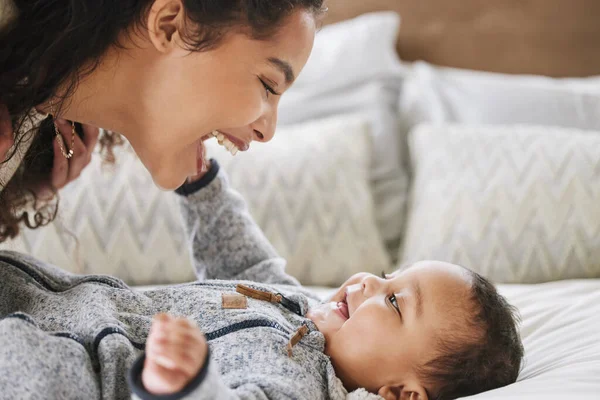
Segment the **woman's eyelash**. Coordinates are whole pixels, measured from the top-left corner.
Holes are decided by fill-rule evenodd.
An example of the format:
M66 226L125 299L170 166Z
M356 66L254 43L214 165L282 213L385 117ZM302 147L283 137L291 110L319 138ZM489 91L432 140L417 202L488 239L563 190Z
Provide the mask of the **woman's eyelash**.
M275 95L279 95L273 88L262 79L259 78L262 84L267 92L268 93Z

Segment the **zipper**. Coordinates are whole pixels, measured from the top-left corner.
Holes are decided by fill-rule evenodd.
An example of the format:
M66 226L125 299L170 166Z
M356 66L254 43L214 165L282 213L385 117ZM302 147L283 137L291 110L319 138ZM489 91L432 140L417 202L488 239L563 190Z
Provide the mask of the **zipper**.
M264 319L255 319L251 320L248 320L236 323L209 333L205 334L206 340L211 341L232 333L242 330L247 329L262 327L266 327L278 330L287 335L291 334L285 328L278 323Z
M265 319L255 319L253 320L249 320L236 323L209 333L205 335L207 342L217 339L224 336L241 330L262 327L266 327L278 330L288 336L291 334L279 324ZM310 328L304 324L299 328L298 328L290 338L286 347L287 353L290 358L293 356L293 347L300 343L303 337L310 333ZM309 345L306 347L313 349L313 347Z

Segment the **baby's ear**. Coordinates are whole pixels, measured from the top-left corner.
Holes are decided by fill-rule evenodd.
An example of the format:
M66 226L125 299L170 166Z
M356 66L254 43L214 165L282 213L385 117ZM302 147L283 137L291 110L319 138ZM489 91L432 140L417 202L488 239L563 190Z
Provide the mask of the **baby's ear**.
M427 394L423 387L413 388L409 388L406 386L384 386L378 390L378 395L382 397L386 400L428 400Z

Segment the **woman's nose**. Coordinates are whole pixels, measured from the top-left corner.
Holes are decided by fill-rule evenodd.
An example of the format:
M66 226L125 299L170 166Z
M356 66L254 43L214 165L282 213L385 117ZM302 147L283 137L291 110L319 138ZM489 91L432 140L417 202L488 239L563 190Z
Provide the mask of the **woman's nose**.
M253 140L259 141L265 143L270 141L274 137L277 121L277 113L276 109L269 114L261 116L258 120L253 123L251 127L252 127L254 135Z

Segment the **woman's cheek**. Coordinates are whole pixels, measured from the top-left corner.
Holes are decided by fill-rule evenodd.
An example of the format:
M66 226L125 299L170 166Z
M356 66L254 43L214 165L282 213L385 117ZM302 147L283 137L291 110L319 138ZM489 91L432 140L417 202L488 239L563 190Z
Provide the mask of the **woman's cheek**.
M221 128L240 128L245 127L254 123L263 115L266 105L264 100L260 96L259 90L255 89L254 91L250 90L242 92L239 96L232 100L233 104L230 110L230 115L228 115L228 125Z

